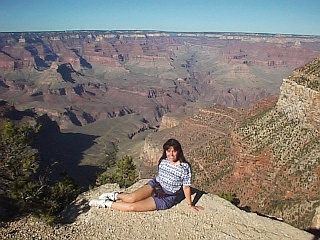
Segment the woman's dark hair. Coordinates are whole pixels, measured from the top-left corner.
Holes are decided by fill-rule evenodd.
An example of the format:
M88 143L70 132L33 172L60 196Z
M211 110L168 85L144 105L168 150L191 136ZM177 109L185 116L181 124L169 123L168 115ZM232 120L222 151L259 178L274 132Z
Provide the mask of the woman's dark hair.
M163 151L162 155L159 160L159 163L157 164L160 164L162 160L166 158L166 151L171 147L173 147L174 150L178 152L177 159L178 159L182 162L188 163L189 164L186 159L183 153L183 151L181 145L178 140L174 139L170 139L166 141L163 146Z

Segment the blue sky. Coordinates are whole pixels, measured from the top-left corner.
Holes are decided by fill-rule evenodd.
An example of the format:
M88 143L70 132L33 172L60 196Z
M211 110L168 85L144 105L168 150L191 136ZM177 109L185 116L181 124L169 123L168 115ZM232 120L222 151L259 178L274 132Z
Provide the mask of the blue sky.
M320 35L320 0L191 0L96 0L0 0L0 32L39 31L90 30L149 30L203 32L234 32L267 33L297 34Z

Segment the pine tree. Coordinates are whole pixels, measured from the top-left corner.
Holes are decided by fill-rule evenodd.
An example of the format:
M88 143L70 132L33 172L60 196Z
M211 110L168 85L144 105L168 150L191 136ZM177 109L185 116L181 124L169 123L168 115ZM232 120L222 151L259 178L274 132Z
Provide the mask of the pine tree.
M120 187L126 187L130 186L137 180L136 167L131 156L126 156L124 157L118 161L117 166L117 168L114 177L114 181L119 184Z
M25 125L19 127L14 125L11 121L5 120L0 128L0 188L5 192L7 196L23 205L27 202L31 201L35 197L37 185L33 180L39 166L38 161L37 151L30 146L37 130L35 128Z
M69 203L76 198L80 192L80 188L76 185L75 181L66 174L63 181L57 182L52 182L46 173L38 173L40 159L37 150L31 147L34 139L39 129L25 125L19 127L15 125L9 120L5 120L0 127L0 194L0 201L5 202L4 199L8 199L10 203L10 210L13 205L19 213L30 212L42 218L47 221L53 221L56 215ZM0 216L0 220L5 218Z

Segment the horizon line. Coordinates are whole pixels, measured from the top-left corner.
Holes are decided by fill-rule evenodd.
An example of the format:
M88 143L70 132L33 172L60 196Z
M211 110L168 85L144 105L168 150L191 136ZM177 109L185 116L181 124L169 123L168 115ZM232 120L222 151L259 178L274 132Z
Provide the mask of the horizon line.
M158 33L156 32L167 33L179 33L208 34L212 33L219 34L247 34L268 35L280 35L303 36L320 37L320 35L310 34L287 33L280 33L258 32L246 32L238 31L240 32L230 31L169 31L165 30L135 29L111 29L113 30L107 29L71 29L69 30L39 30L17 31L0 31L0 34L5 33L42 33L47 32L45 33L54 32L58 33L79 32L142 32L140 33L147 32L151 32Z

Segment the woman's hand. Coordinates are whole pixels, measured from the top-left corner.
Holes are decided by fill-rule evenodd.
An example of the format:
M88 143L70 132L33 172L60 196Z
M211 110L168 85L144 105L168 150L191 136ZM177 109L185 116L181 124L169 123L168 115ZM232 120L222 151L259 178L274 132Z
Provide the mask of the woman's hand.
M192 204L191 195L191 190L190 186L183 186L183 189L185 197L189 207L194 210L197 211L204 210L204 208L200 206L196 206Z
M201 206L199 206L189 205L190 208L195 211L200 211L205 209Z

